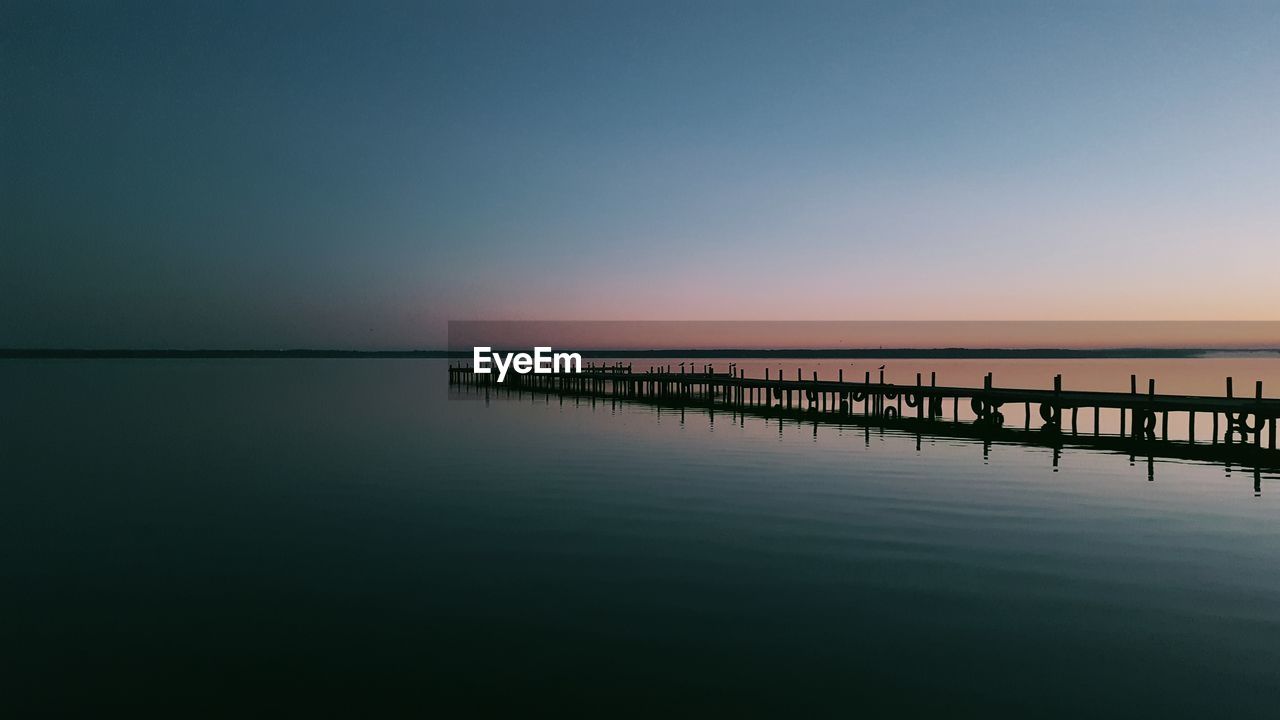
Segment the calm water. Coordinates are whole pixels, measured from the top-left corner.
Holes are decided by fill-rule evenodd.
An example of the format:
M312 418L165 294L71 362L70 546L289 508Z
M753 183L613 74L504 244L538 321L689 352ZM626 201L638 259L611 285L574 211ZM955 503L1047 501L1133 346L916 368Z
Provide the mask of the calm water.
M1068 449L1055 470L1048 450L937 439L748 418L526 396L448 399L443 361L398 360L6 361L0 368L0 571L6 717L81 708L165 707L175 714L430 713L447 706L527 712L550 705L602 716L680 711L818 715L941 713L956 715L1274 717L1280 697L1280 481L1218 466L1156 461L1153 467L1115 455ZM1204 384L1216 389L1222 369L1205 360Z

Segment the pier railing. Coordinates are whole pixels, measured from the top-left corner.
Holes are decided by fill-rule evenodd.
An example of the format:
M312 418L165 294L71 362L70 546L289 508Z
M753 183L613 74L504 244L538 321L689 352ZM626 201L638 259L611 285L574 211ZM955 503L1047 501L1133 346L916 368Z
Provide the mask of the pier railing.
M1145 446L1214 447L1213 457L1245 456L1280 463L1276 429L1280 418L1280 399L1264 397L1261 380L1255 383L1252 396L1237 397L1232 378L1226 378L1225 396L1157 395L1154 379L1140 393L1136 376L1131 376L1129 393L1065 390L1058 374L1047 389L995 387L991 372L985 375L982 387L938 386L933 372L926 383L923 374L917 372L914 385L887 383L882 372L874 380L869 371L858 381L847 381L841 369L835 379L820 379L814 370L807 379L799 368L793 378L780 377L766 369L763 377L751 377L731 364L726 371L716 372L713 365L653 366L637 372L631 364L614 363L585 365L581 373L509 375L500 386L493 374L475 374L467 364L450 365L449 382L455 385L641 400L666 405L693 405L749 411L764 415L783 415L920 427L967 426L963 434L1010 433L1021 420L1021 434L1036 433L1038 443L1091 436L1106 445L1139 443ZM1187 415L1186 438L1171 439L1169 429L1171 413ZM1101 413L1118 414L1119 433L1101 433ZM1092 416L1087 432L1080 432L1080 413Z

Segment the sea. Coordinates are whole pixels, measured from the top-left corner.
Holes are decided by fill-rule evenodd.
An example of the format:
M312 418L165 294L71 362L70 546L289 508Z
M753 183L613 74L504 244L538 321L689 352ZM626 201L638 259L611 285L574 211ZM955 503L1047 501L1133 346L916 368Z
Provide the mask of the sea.
M448 387L445 359L243 359L0 360L0 686L0 717L159 713L175 717L746 716L793 717L1275 717L1280 707L1280 476L1267 469L1126 455L1087 448L990 443L852 424L814 423L720 410ZM1219 356L1182 359L968 360L737 360L739 370L860 379L884 365L888 382L979 386L988 371L995 386L1047 388L1060 373L1067 389L1129 391L1131 375L1170 394L1221 394L1230 375L1239 394L1280 395L1280 358ZM683 360L633 360L635 370ZM683 361L727 370L728 359Z

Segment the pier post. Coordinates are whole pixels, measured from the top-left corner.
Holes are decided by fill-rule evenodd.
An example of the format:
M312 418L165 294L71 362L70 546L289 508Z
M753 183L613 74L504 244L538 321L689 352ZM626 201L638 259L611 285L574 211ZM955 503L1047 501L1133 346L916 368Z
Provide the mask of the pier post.
M1256 445L1260 448L1262 447L1263 425L1270 425L1272 437L1274 440L1274 419L1269 419L1264 417L1261 412L1261 407L1255 415L1257 428L1256 437ZM1258 379L1255 383L1255 399L1260 405L1263 398L1262 389L1262 381Z
M1122 438L1128 436L1126 423L1128 419L1132 418L1133 430L1133 437L1137 438L1137 408L1126 409L1122 408L1120 412L1121 414L1121 425L1120 434ZM1136 374L1131 374L1130 379L1130 394L1136 396L1137 391L1136 378Z
M917 390L916 394L917 408L917 420L922 420L924 416L925 399L920 389L922 385L922 374L918 372L916 374L916 384Z
M1233 434L1232 431L1231 417L1229 413L1227 413L1227 428L1223 438L1224 443L1231 443ZM1226 379L1226 397L1229 399L1233 398L1233 377L1228 376ZM1215 422L1216 420L1216 413L1215 415Z

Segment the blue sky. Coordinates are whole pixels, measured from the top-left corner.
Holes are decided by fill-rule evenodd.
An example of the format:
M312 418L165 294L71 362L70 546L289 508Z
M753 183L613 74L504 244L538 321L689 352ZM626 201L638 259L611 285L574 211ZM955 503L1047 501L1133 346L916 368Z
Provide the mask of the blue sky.
M236 3L39 3L7 3L0 12L0 180L1 346L178 347L436 347L449 319L1277 319L1280 241L1280 5L1273 3Z

